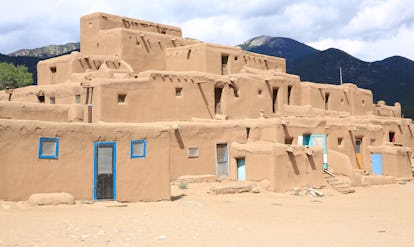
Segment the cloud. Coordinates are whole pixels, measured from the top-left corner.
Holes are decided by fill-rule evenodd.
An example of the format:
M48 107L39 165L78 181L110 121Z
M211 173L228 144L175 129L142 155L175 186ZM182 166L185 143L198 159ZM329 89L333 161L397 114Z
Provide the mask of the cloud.
M33 48L51 44L60 44L79 40L79 17L89 13L99 11L178 26L182 27L185 36L199 39L205 41L228 45L237 45L253 37L261 35L288 37L324 49L332 46L346 51L365 60L380 59L389 54L399 54L414 59L414 52L408 44L413 35L414 11L409 0L359 0L337 1L314 0L311 5L307 0L203 0L193 1L171 0L154 0L150 1L130 0L117 1L107 0L53 0L31 1L16 0L3 3L0 12L0 53L6 53L25 48ZM376 51L372 51L375 46Z

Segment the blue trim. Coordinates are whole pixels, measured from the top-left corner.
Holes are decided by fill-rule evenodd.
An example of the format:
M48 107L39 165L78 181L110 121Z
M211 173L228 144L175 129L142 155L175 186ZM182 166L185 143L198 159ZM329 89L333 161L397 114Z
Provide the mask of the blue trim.
M48 138L40 137L39 141L38 158L41 159L58 159L59 151L59 139L57 138ZM43 142L46 141L55 141L55 155L43 155Z
M97 176L97 148L100 146L112 146L113 148L113 200L116 200L116 153L116 142L95 142L94 145L94 168L93 187L93 200L97 200L96 196Z
M324 144L323 148L323 152L324 156L328 157L327 156L327 141L326 134L311 134L310 137L309 146L313 146L313 138L318 137L322 137L323 139ZM328 169L328 164L327 162L323 162L323 169L326 170Z
M131 140L130 143L130 157L131 159L138 158L145 158L146 156L146 144L147 146L146 140ZM133 144L135 144L136 143L143 143L143 154L141 155L135 155L133 152Z

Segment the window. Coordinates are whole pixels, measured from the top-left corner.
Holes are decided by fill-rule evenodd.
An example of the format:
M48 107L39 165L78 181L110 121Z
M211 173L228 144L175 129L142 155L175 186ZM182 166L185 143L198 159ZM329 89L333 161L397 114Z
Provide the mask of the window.
M370 140L370 144L373 145L375 145L376 141L376 139L375 138L371 138Z
M258 89L258 95L263 95L263 90L262 89Z
M78 104L79 104L81 99L80 100L80 95L75 95L75 103Z
M56 73L57 72L57 68L55 67L50 67L51 74L52 73Z
M196 147L190 147L188 150L188 157L191 158L195 158L199 156L199 149Z
M55 97L51 97L49 98L50 104L55 104Z
M338 145L338 146L342 146L343 138L342 137L338 137L337 141Z
M41 159L57 159L58 157L59 143L59 139L57 138L40 138L39 149L38 158Z
M130 158L145 158L146 156L146 140L131 140L130 147Z
M125 103L126 99L126 96L128 95L125 94L118 94L118 103Z
M394 142L392 143L396 142L395 133L395 132L390 131L389 134L389 142Z
M287 90L288 95L288 99L287 102L288 100L288 105L292 104L291 95L292 90L292 86L290 84L288 87L288 92Z
M176 97L182 96L182 92L183 88L182 87L179 87L175 88L175 93Z

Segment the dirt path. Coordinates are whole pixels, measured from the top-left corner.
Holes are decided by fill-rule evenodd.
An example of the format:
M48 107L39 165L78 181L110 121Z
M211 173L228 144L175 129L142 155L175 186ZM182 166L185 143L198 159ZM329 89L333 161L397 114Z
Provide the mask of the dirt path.
M35 207L20 203L0 202L0 246L377 246L414 246L414 183L403 185L389 185L357 188L357 192L349 195L335 194L322 197L296 196L289 194L280 194L265 192L254 194L250 193L229 195L210 195L203 193L193 193L171 202L141 203L131 203L101 202L90 204L78 203L72 206L53 206Z

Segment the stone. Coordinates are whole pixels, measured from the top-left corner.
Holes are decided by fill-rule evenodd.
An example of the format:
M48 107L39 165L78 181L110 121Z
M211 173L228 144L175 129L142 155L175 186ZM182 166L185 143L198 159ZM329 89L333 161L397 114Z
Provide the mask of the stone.
M39 193L37 194L32 194L29 198L28 200L29 204L34 205L40 206L51 205L55 205L64 204L71 205L75 203L74 198L71 194L67 193Z

